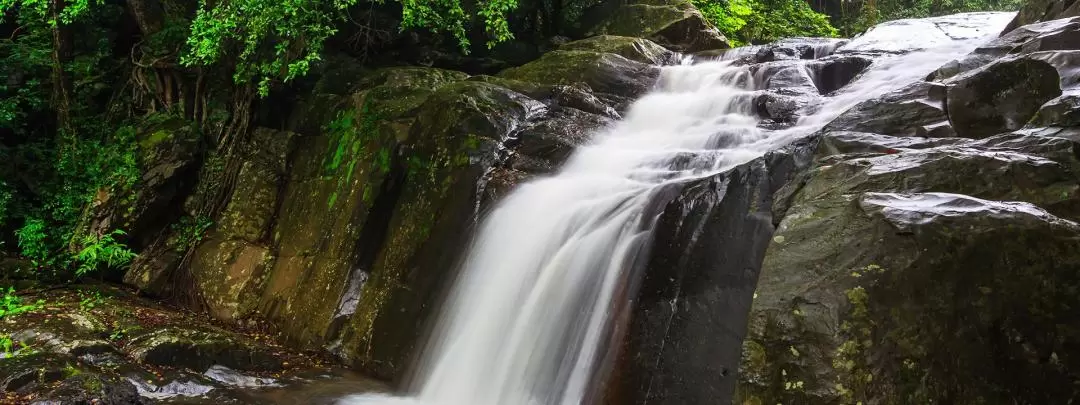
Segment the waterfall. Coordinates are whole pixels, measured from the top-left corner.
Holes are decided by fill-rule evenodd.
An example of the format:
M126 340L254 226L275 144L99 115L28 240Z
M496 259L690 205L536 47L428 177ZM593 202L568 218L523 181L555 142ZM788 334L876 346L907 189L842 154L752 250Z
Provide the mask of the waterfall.
M557 173L519 186L486 217L468 251L462 272L445 302L417 369L415 381L399 396L364 394L344 398L341 404L508 405L575 405L583 403L612 337L613 307L632 298L630 269L646 247L656 215L645 208L665 185L713 175L755 158L776 147L812 133L855 104L925 77L939 66L972 50L989 34L999 32L1012 14L974 14L963 21L962 33L907 35L912 29L941 29L932 21L928 28L909 21L885 24L835 50L839 52L878 52L873 64L853 82L823 99L816 111L786 128L768 130L754 110L753 97L767 85L755 73L754 66L731 59L664 67L654 90L631 105L622 120L594 135L591 143L578 149ZM814 57L823 57L834 49L814 48Z

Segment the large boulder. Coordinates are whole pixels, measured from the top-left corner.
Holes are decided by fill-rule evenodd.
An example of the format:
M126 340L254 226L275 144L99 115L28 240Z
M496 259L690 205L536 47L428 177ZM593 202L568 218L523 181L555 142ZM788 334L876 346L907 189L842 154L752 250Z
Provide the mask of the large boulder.
M655 66L635 61L614 53L576 50L557 50L546 54L538 60L522 66L505 70L498 75L503 78L548 85L567 85L580 83L597 92L618 96L625 99L633 99L643 94L652 86L659 74L659 69Z
M675 62L675 53L647 39L631 37L608 35L599 35L588 38L563 44L557 48L563 51L584 51L616 54L637 62L655 65L663 65Z
M614 35L649 39L672 50L680 52L693 52L731 48L727 40L688 0L649 0L619 6L608 14L587 33L587 35Z
M948 124L949 118L945 108L946 86L937 83L927 82L917 82L874 99L863 101L837 117L824 128L828 131L845 131L868 132L896 136L929 136L936 137L953 136L952 131Z
M948 401L971 403L998 398L1031 398L1031 403L1053 402L1070 394L1059 383L1076 378L1076 364L1064 347L1080 332L1060 328L1054 319L1068 319L1076 302L1065 292L1080 287L1080 279L1069 268L1077 267L1076 256L1067 254L1080 240L1078 185L1080 161L1074 141L1019 132L1002 134L979 140L955 138L900 138L878 134L840 131L821 134L813 167L798 188L764 255L743 348L736 403L919 403ZM1018 379L1012 370L1024 370Z
M796 403L811 404L850 403L1005 403L1020 397L1027 403L1052 403L1073 394L1067 382L1077 379L1078 360L1068 348L1080 335L1072 326L1080 283L1073 269L1080 265L1075 252L1080 242L1080 227L1027 203L990 201L949 193L860 193L811 200L801 197L777 230L762 267L744 350L737 403Z
M1061 95L1060 78L1055 67L1045 61L1034 58L1019 58L1002 60L947 80L948 89L947 100L949 120L958 136L973 138L981 138L1000 133L1019 129L1025 125L1044 103Z

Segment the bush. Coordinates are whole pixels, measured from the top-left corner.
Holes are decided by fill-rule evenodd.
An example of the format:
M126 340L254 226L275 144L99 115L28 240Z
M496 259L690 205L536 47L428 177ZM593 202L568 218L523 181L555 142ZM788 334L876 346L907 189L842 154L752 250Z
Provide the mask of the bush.
M722 31L734 45L759 44L766 43L789 37L836 37L840 32L829 23L828 16L814 11L805 0L691 0L700 9L705 17Z

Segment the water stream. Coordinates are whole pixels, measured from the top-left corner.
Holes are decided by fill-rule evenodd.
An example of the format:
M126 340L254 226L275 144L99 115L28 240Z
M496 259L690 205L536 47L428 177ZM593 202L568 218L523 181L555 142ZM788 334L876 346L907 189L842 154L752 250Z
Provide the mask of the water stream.
M461 273L441 311L411 385L398 396L362 394L342 398L341 404L499 405L577 405L585 401L612 332L612 308L618 297L625 297L631 263L641 258L655 219L645 209L662 185L714 175L816 131L851 106L922 78L941 65L968 52L1006 25L1012 14L982 14L885 24L838 48L815 49L815 57L826 57L830 52L878 54L868 71L836 93L824 97L815 112L784 129L764 129L753 108L753 97L767 85L753 74L753 65L740 64L736 58L664 67L654 90L634 103L619 122L593 136L591 143L578 149L558 173L519 186L486 217L469 249Z

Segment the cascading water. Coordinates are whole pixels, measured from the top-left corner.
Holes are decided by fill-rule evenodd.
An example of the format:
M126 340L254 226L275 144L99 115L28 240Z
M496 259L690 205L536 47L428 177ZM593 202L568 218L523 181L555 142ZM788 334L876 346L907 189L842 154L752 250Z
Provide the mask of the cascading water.
M814 131L855 104L924 77L939 66L972 50L983 38L1004 26L1012 15L983 13L962 18L960 34L946 32L933 20L919 29L938 29L942 32L914 36L919 42L906 53L880 57L857 80L825 99L818 110L788 129L773 130L761 129L751 101L764 86L749 67L730 60L664 67L654 91L632 104L622 121L596 135L590 145L579 148L557 174L519 186L484 221L463 263L464 268L443 308L408 392L400 397L369 394L346 397L342 404L509 405L575 405L584 402L612 329L612 305L625 297L631 263L639 258L655 219L645 212L649 202L665 184L716 174ZM885 24L840 48L836 52L896 52L898 45L911 42L912 21Z

